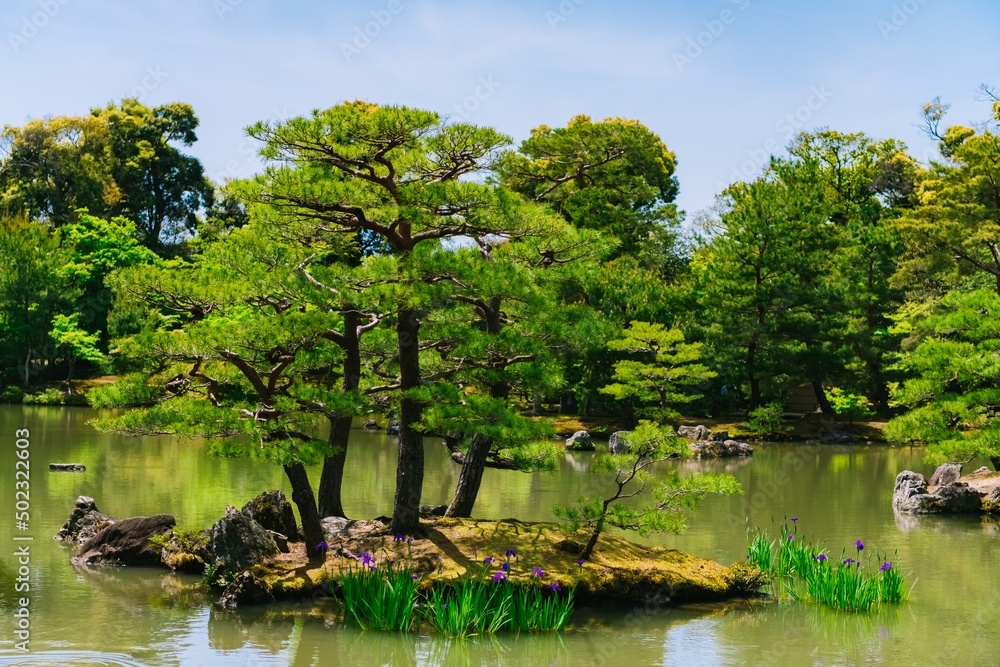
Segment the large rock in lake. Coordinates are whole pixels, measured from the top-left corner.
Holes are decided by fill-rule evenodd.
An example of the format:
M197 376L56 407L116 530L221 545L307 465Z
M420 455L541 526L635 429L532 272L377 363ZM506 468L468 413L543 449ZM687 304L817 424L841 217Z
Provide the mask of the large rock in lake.
M677 428L677 435L688 439L694 442L701 441L707 441L710 437L710 431L706 426L702 425L696 426L681 426Z
M626 431L617 431L612 433L609 440L609 448L612 454L624 454L630 452L630 447L626 439L628 432Z
M569 438L565 442L566 449L577 451L593 451L595 448L590 435L586 430L581 430L576 432Z
M754 449L747 443L729 439L722 442L714 440L697 442L692 443L692 448L695 458L712 458L743 457L752 455Z
M297 539L297 526L291 504L281 490L270 490L262 493L247 503L240 511L255 521L267 530L277 533L292 541Z
M961 476L962 468L962 464L958 463L944 463L936 469L927 485L935 487L952 483L958 480Z
M66 541L82 543L89 541L103 529L115 523L115 520L99 511L93 498L81 495L77 498L72 512L69 518L53 538L59 541Z
M253 519L232 507L228 507L225 516L211 527L209 539L209 551L214 564L231 572L239 572L275 556L280 552L274 539L268 531Z
M137 517L121 520L103 529L80 547L73 561L85 565L103 564L156 566L162 564L160 547L153 546L150 542L150 538L170 532L176 523L173 515L161 514L150 517Z
M982 493L970 487L965 482L954 482L940 486L932 493L928 492L926 480L923 475L912 471L903 471L896 476L892 504L894 509L902 513L923 514L978 513L983 510Z

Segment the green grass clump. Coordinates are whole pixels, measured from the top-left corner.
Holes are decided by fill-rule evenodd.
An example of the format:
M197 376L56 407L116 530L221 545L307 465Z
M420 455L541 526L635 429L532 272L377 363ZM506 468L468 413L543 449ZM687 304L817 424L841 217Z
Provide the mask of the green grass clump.
M417 582L408 568L396 566L391 560L382 567L377 567L368 553L362 556L359 567L354 567L340 579L340 590L347 613L361 628L394 631L408 631L412 627L417 594Z
M506 569L501 569L491 574L488 569L492 559L487 559L477 573L458 579L454 584L438 587L429 594L425 608L425 617L430 626L443 634L456 637L504 632L550 632L564 629L572 613L574 602L574 590L570 589L565 595L560 595L562 588L555 584L544 586L511 582L508 578L509 560L505 565ZM533 568L532 577L539 585L544 574L540 568Z
M748 563L774 576L777 595L785 594L794 599L808 599L834 609L848 611L867 611L879 605L900 603L908 598L905 575L882 555L868 552L867 564L860 561L866 547L860 539L854 544L856 558L844 555L839 559L831 559L824 548L811 543L797 534L797 519L792 519L793 525L790 531L787 524L782 525L780 539L772 541L764 530L754 530L748 540ZM882 563L876 569L872 565L872 560Z

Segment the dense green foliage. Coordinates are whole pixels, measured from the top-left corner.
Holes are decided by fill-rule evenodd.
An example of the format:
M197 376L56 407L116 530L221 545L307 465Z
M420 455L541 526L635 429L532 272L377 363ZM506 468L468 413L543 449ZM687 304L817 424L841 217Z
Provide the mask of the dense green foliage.
M469 517L485 470L551 470L556 452L545 411L609 416L629 428L642 416L668 426L682 414L742 418L763 436L780 433L789 394L808 388L828 420L897 416L886 431L893 439L929 441L936 459L1000 458L993 360L1000 334L993 326L1000 284L997 106L982 125L940 128L947 107L935 101L925 109L928 128L940 141L940 160L920 166L898 141L827 130L801 134L756 177L729 185L689 234L681 233L684 214L675 208L677 155L638 120L573 118L563 127L539 126L518 146L496 129L446 121L433 111L355 101L247 129L266 164L260 175L220 187L206 181L200 161L182 152L195 142L198 119L186 103L149 107L129 98L80 116L59 116L4 129L0 143L0 377L4 397L56 403L80 382L111 371L120 378L89 393L93 406L130 408L101 426L128 433L180 433L216 437L215 452L264 459L285 468L317 542L319 517L344 514L339 498L352 418L375 411L396 419L401 432L393 528L403 533L418 523L425 435L442 436L461 472L448 513ZM674 530L681 527L679 508L708 491L732 491L721 479L666 476L669 490L656 490L653 512L605 498L591 499L565 515L580 525ZM597 466L628 485L654 460L678 454L664 437L626 459L600 458ZM323 461L319 495L314 495L303 465Z

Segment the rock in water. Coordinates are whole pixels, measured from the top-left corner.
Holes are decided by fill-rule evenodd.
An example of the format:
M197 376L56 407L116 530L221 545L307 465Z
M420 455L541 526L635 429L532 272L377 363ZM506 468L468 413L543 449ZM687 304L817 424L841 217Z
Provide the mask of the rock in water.
M593 444L592 439L588 432L584 430L581 430L576 432L568 439L565 442L566 449L578 451L592 451L596 448Z
M609 448L612 454L624 454L630 452L630 447L626 439L628 432L626 431L617 431L612 433L609 440Z
M730 440L729 434L727 430L721 430L717 432L712 432L709 437L709 440L725 442L725 441Z
M50 463L48 468L52 471L79 472L87 471L85 465L78 463Z
M75 541L81 544L91 539L100 531L110 525L115 523L115 520L99 511L93 498L81 495L76 500L73 511L54 538L60 541Z
M962 464L958 463L944 463L936 469L927 485L934 487L945 485L957 481L961 476Z
M692 447L695 458L714 458L743 457L752 455L753 449L748 443L731 440L727 440L723 442L711 440L707 441L693 442Z
M962 482L954 482L940 486L933 493L929 493L924 475L910 471L903 471L896 477L892 503L894 509L902 513L922 514L975 513L983 511L983 494Z
M218 602L219 607L231 609L248 605L260 604L274 601L271 587L265 582L255 576L248 571L244 571L238 575L224 590Z
M173 516L164 514L148 517L136 517L122 520L103 529L80 547L73 561L86 565L100 564L162 566L161 549L150 544L150 538L170 532L176 522Z
M239 572L278 554L279 550L272 536L258 523L247 515L237 511L233 507L229 507L225 516L211 527L209 541L209 550L213 563L231 572Z
M385 430L386 435L394 436L398 436L400 433L400 427L399 422L395 418L391 418L388 423Z
M379 424L374 420L368 420L363 423L363 427L365 430L372 431L379 430Z
M677 435L684 437L692 441L704 441L709 439L710 433L709 429L703 425L699 425L694 427L688 426L681 426L677 428Z
M261 525L264 529L278 533L288 539L297 540L297 526L292 507L284 494L281 490L270 490L262 493L247 503L240 511Z

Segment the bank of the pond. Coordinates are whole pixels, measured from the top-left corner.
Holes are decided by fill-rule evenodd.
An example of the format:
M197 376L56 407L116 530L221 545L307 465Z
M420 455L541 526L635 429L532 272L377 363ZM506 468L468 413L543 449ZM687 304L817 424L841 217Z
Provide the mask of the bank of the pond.
M506 562L510 581L542 585L558 584L562 588L575 587L579 604L603 603L672 605L723 600L752 594L759 584L753 571L739 563L731 567L672 549L641 545L614 535L603 535L589 561L578 561L586 536L568 532L555 524L508 519L497 521L444 518L423 522L418 536L395 536L387 533L385 525L378 521L354 522L337 542L330 541L325 563L310 565L302 543L254 570L270 587L276 599L311 597L345 572L359 568L358 557L366 552L380 564L391 560L395 565L410 568L424 589L454 582L457 577L499 571ZM541 579L531 572L539 567L544 574Z

